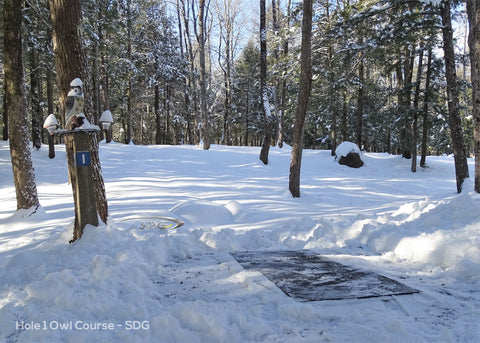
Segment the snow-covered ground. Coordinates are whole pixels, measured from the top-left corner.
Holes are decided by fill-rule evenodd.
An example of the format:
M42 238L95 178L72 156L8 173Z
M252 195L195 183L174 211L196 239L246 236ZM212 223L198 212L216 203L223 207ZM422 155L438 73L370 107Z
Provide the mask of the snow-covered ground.
M87 228L82 239L72 244L73 200L68 178L64 146L56 146L57 157L50 161L46 147L33 153L41 209L29 218L23 210L17 213L8 144L0 141L0 340L8 342L373 342L480 342L480 197L473 192L473 160L469 161L471 176L460 195L456 194L453 157L427 157L428 168L411 173L409 160L386 154L364 153L365 166L357 170L338 165L328 151L304 150L300 199L292 198L288 190L290 148L272 148L267 167L258 158L260 148L213 146L207 151L191 146L141 146L101 143L100 152L110 212L108 224ZM324 255L344 264L376 272L420 290L418 294L354 300L299 302L287 296L260 273L244 270L230 253L249 250L302 250ZM175 230L139 229L148 219L124 220L131 217L173 216L186 221L184 226Z

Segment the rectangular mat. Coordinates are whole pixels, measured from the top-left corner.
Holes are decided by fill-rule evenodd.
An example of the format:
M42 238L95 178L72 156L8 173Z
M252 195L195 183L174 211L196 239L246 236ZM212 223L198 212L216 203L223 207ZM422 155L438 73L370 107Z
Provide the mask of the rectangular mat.
M417 293L419 291L397 281L370 271L360 270L307 251L248 251L232 253L233 257L241 264L244 269L259 271L287 295L299 301L310 301L356 299Z

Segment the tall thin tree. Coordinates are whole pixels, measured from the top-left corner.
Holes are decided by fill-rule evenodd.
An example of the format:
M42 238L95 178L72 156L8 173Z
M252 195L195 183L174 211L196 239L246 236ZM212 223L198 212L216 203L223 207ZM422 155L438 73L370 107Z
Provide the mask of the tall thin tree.
M6 109L8 112L8 121L11 159L12 165L17 204L17 209L35 209L39 207L39 203L32 160L29 145L28 121L25 106L24 77L23 73L22 52L22 6L17 0L5 0L3 9L4 23L4 66L5 97Z
M428 117L428 113L430 97L430 86L432 71L432 58L433 52L431 46L429 46L427 62L427 69L425 79L425 91L424 98L423 103L424 101L422 112L422 152L420 162L420 166L424 169L426 166L426 158L427 154L428 134L430 124Z
M267 43L266 20L266 0L260 0L260 67L261 73L260 77L261 89L261 98L264 122L264 133L260 155L260 159L264 164L268 164L268 160L271 137L272 135L270 107L268 99L268 94L266 85L267 73Z
M467 0L467 9L469 24L469 38L470 58L472 67L471 70L471 76L473 92L473 105L474 127L474 143L475 165L475 191L480 194L480 4L475 0Z
M133 74L131 65L133 62L132 50L133 30L132 17L131 0L127 0L126 3L127 29L127 58L130 64L127 75L128 81L127 79L126 102L127 111L124 125L126 126L125 143L129 145L132 139L133 125L133 107L132 100L133 96L132 85Z
M448 105L449 121L454 157L456 178L457 192L461 194L464 180L469 177L468 166L461 119L460 115L459 100L458 96L459 88L456 72L454 47L453 42L453 31L451 17L451 0L444 0L441 4L440 9L442 21L442 27L444 51L445 69L446 73Z
M199 33L198 37L199 49L200 75L200 107L202 119L202 128L201 132L203 144L203 149L207 151L210 147L210 136L209 131L210 127L207 103L207 85L206 62L206 49L205 45L206 41L206 29L205 25L206 17L206 5L205 0L199 0Z
M303 0L303 7L302 33L301 52L301 67L299 89L297 106L295 116L294 132L289 179L289 189L293 197L300 197L300 173L302 156L305 119L310 92L312 75L311 54L312 16L313 18L312 0Z
M416 173L417 157L417 152L418 130L418 116L419 112L418 107L419 107L420 89L421 82L423 69L423 53L424 47L422 42L420 46L417 69L417 76L415 90L413 105L413 122L412 147L411 145L412 152L411 171Z
M284 121L287 99L287 77L283 77L281 84L281 100L279 120L278 127L278 139L277 144L279 148L283 148L284 132ZM291 13L290 12L291 4L291 0L288 0L287 3L285 23L285 31L289 31ZM283 43L283 58L287 57L289 53L289 44L288 37L285 37ZM284 74L287 74L288 64L285 64L284 69Z

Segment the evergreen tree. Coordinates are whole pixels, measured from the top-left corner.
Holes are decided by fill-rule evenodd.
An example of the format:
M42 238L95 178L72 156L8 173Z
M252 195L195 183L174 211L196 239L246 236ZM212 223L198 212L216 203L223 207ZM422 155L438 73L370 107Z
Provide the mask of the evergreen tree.
M234 110L235 119L232 123L236 127L232 130L237 133L235 140L238 144L249 145L256 145L257 137L261 134L260 129L261 123L262 107L260 99L261 90L259 81L260 75L260 52L253 42L249 41L238 60L235 66L235 79L232 96L233 102L232 106Z

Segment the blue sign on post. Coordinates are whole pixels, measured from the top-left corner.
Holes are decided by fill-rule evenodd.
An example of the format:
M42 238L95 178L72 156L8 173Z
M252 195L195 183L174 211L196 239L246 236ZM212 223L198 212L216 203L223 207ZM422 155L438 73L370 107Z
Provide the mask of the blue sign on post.
M77 167L82 166L90 166L91 164L91 159L90 152L86 151L81 151L83 152L76 152L76 165Z

